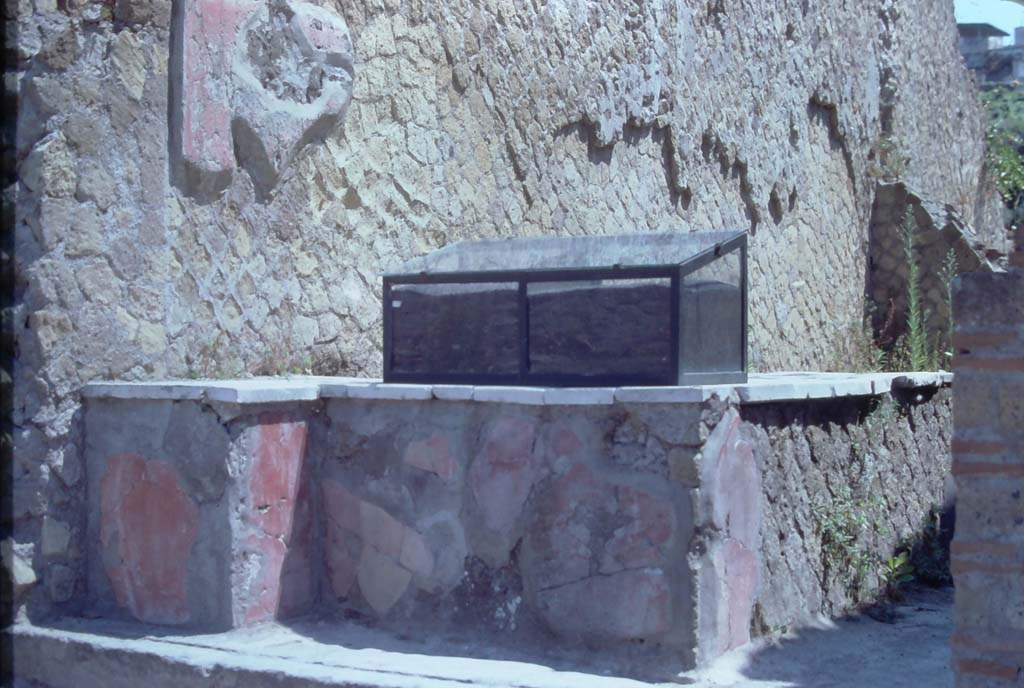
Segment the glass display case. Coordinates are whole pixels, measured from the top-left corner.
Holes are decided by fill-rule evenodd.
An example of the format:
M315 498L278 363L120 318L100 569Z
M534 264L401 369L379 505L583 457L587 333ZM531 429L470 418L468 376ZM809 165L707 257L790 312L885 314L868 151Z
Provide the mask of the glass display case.
M745 232L696 232L573 237L545 237L459 242L413 260L383 277L384 381L489 385L587 386L652 386L746 382L747 276L747 236Z

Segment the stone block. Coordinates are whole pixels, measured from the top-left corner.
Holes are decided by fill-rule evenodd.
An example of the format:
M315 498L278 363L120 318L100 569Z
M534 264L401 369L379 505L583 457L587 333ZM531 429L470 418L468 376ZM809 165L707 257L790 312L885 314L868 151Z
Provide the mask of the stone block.
M413 528L407 525L380 506L360 497L332 478L321 482L321 496L323 508L325 547L325 567L332 591L337 598L351 599L357 592L374 615L385 616L412 585L428 590L435 586L435 555L425 538Z
M65 523L51 516L44 517L40 538L40 550L43 556L48 558L61 557L67 555L71 537L70 527Z
M7 571L10 578L15 599L21 598L38 580L32 565L32 558L34 547L31 543L19 544L9 538L0 543L0 553L4 567Z
M251 0L191 0L185 3L181 42L184 47L182 72L179 76L182 96L180 127L181 159L185 166L185 191L208 195L227 187L237 166L246 170L261 196L267 196L300 149L313 140L327 135L343 118L351 98L354 52L345 19L334 11L305 2L279 0L267 4ZM244 45L240 51L223 51L225 45Z
M191 401L97 399L88 404L85 419L89 506L88 543L103 555L89 562L87 602L99 612L154 623L213 630L291 616L306 611L313 598L313 518L306 453L306 420L272 412L240 413L224 423L208 408Z
M404 463L434 474L443 480L450 481L456 476L459 468L458 461L453 454L450 439L445 433L437 432L427 438L410 442L407 446L403 455Z
M951 565L957 592L954 613L953 655L957 686L1011 685L1024 674L1024 598L1021 587L1024 574L1024 436L1020 394L1024 387L1024 304L1024 273L1011 270L1004 274L974 274L958 277L954 298L955 335L954 434L952 445L957 495L957 519Z
M542 467L539 459L533 452L534 440L537 428L535 419L526 416L500 415L487 425L482 436L481 442L469 471L469 484L485 527L494 533L502 544L511 544L512 530L533 485L540 477Z
M673 630L674 619L669 580L674 565L671 552L676 533L674 506L668 498L600 475L585 464L576 463L562 476L552 479L540 493L524 541L524 582L528 596L550 629L562 636L623 640L661 637Z

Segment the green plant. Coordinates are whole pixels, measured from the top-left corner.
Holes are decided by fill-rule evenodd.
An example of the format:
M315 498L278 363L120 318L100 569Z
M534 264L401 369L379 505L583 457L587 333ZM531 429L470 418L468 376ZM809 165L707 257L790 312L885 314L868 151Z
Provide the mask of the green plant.
M869 159L868 174L873 177L891 181L901 178L904 174L910 161L909 157L902 155L900 142L891 133L883 133L875 140L869 152Z
M896 340L888 358L889 370L935 370L951 363L953 327L952 308L952 284L958 270L958 264L955 252L950 248L937 275L943 289L943 307L946 312L946 323L942 331L930 335L928 328L931 312L924 306L923 291L921 284L923 266L916 247L918 230L912 210L908 210L902 227L903 249L907 267L907 277L906 294L907 304L905 332Z
M1022 211L1024 211L1024 157L1021 152L1024 147L1024 95L1015 85L988 87L982 94L982 101L988 116L988 129L986 133L986 159L991 176L1009 213L1008 226L1020 225Z
M946 311L946 345L942 351L943 363L948 365L948 368L952 368L954 327L953 304L953 282L959 270L958 261L955 251L951 248L947 253L944 263L940 272L940 279L943 285Z
M907 286L907 308L905 342L907 362L911 370L930 370L933 357L926 329L928 312L923 308L920 283L921 268L915 248L917 230L912 210L908 209L903 229L903 247L908 269Z
M943 528L941 518L941 509L933 506L924 516L920 529L911 537L906 539L900 543L900 548L907 550L910 563L914 566L916 579L920 583L938 587L952 584L949 545L951 534L948 528Z
M902 599L901 587L915 580L914 572L915 568L911 563L907 552L900 552L895 557L891 556L881 565L880 575L883 585L883 593L890 599L895 601Z
M827 577L838 580L857 597L865 590L869 575L876 569L878 558L871 550L867 541L869 534L880 527L881 500L877 498L855 498L849 487L844 486L836 491L829 503L819 502L814 509L822 551L822 555Z

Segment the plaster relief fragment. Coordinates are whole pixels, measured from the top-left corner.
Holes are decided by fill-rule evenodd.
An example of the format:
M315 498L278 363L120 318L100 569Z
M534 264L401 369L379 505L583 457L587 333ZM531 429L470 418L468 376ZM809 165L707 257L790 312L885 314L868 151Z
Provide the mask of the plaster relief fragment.
M267 200L286 169L305 146L328 135L342 121L351 98L353 73L353 47L344 18L329 10L304 2L281 0L187 0L172 45L177 52L178 111L171 122L172 157L178 162L176 183L187 194L209 200L230 185L237 167L249 174L260 200Z

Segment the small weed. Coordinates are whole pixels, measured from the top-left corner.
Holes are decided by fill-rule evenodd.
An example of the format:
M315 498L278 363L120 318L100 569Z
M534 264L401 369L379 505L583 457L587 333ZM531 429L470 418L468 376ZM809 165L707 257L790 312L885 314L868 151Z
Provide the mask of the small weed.
M883 591L886 597L893 601L899 601L903 597L901 587L915 580L914 572L915 568L910 562L908 552L902 552L890 557L882 564L880 571L880 577L883 584Z
M909 561L914 567L917 581L924 584L939 587L951 584L949 541L952 538L948 528L943 528L939 507L932 507L925 516L919 532L902 542L900 547L908 552Z
M904 254L908 270L906 293L907 300L906 331L896 340L889 357L890 369L895 371L904 370L920 371L937 369L951 365L953 325L952 316L952 284L958 270L955 252L950 250L947 254L938 274L944 290L944 307L947 313L947 322L943 332L929 334L927 326L931 312L924 306L921 283L923 267L916 247L918 230L912 211L908 209L902 229Z
M906 349L906 359L911 370L930 370L935 356L929 345L926 325L929 313L922 306L920 279L921 267L915 248L917 230L912 210L908 209L903 230L904 252L908 267L907 288L907 318L904 342Z
M819 503L814 510L818 525L826 574L843 582L856 596L863 592L870 576L877 567L878 559L871 551L865 542L870 532L879 529L883 506L879 498L855 498L849 488L845 486L837 490L830 503Z
M873 177L889 181L893 181L903 177L910 162L910 158L901 154L901 146L898 140L891 134L882 133L874 142L869 152L869 161L868 174Z

